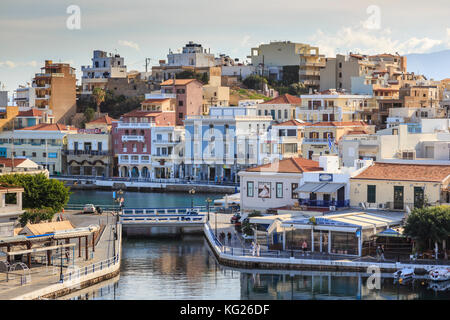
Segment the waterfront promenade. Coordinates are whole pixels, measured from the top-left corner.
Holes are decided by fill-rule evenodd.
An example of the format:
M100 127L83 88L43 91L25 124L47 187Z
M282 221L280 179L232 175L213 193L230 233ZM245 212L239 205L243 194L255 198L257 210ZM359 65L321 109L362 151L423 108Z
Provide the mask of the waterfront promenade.
M92 251L92 246L89 247L89 260L85 260L83 254L80 258L76 253L73 268L71 263L67 266L63 266L64 282L60 284L60 265L55 261L55 266L41 266L35 265L31 268L29 273L24 274L29 277L26 284L21 285L23 271L19 270L8 274L4 273L0 273L0 300L33 299L44 298L55 294L60 295L85 287L102 280L118 274L120 267L120 253L121 245L120 224L118 228L118 239L114 240L115 217L109 213L104 213L101 215L82 215L75 212L69 212L64 214L64 219L70 220L75 227L85 227L95 224L101 224L105 225L103 232L95 247L95 252Z
M405 261L398 261L390 259L379 261L374 257L368 256L360 257L344 255L317 253L286 250L271 250L261 249L259 256L253 253L250 241L243 239L241 235L235 231L234 227L229 221L232 215L221 214L217 214L217 236L223 231L226 235L229 231L233 236L230 242L226 237L223 242L216 237L215 219L216 215L212 214L209 222L204 225L204 235L212 251L220 263L230 267L254 269L320 270L337 271L358 271L365 272L370 267L379 267L380 271L390 273L402 268L417 268L429 270L437 266L441 267L450 268L450 264L446 261L439 260Z

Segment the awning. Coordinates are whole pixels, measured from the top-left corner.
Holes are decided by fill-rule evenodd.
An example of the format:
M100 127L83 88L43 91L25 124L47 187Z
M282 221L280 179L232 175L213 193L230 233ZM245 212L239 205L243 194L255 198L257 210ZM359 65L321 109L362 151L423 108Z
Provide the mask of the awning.
M301 186L296 189L295 192L304 192L325 193L331 193L335 192L342 187L346 185L345 183L325 183L307 182Z
M406 238L406 236L399 232L393 229L389 228L375 235L375 236L382 237L402 237Z
M318 183L312 182L308 182L306 183L294 190L296 192L315 192L327 183Z

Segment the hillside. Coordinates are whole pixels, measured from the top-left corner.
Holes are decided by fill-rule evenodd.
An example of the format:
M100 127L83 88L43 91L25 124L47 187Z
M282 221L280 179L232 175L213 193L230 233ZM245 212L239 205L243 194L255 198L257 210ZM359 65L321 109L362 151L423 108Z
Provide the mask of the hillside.
M439 52L420 54L412 54L406 55L407 59L407 71L425 75L428 79L441 80L446 78L450 78L450 50L445 50Z
M266 101L272 99L269 97L267 97L259 93L254 90L235 87L234 88L230 88L230 100L229 104L232 105L238 105L238 101L242 100L255 99L263 99Z

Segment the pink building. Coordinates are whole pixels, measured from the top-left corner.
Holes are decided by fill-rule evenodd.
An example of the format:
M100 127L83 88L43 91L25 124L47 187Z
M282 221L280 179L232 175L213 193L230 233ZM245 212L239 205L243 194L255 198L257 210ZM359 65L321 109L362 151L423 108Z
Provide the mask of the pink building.
M174 85L174 80L170 79L165 81L161 83L161 93L166 94L176 94L176 125L184 125L183 122L186 116L197 115L202 115L203 95L203 86L201 82L195 79L176 79Z
M174 125L175 121L175 99L167 98L162 99L148 99L142 102L141 108L125 114L117 121L113 122L112 138L114 155L117 157L117 170L116 175L121 177L150 178L151 154L151 128L155 126L164 125Z

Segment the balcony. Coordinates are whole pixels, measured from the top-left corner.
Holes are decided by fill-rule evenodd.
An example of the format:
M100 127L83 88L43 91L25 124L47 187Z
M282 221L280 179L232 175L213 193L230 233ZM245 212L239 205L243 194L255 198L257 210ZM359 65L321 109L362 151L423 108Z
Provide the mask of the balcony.
M37 96L36 95L35 100L46 100L50 99L50 96L48 95L45 95L41 96Z
M343 207L348 207L350 206L350 202L349 200L337 201L314 200L306 199L299 199L299 204L301 205L313 207L327 207L334 206L338 208Z
M303 138L303 143L314 144L326 144L328 143L328 139L312 138L305 138L304 140ZM331 138L332 140L334 139L332 138Z
M145 141L144 136L134 135L125 135L123 136L122 137L122 142L135 141L139 142L143 142Z
M32 86L33 88L40 89L46 89L50 88L50 84L41 84L33 83Z
M108 151L87 150L86 150L65 150L62 152L66 155L81 156L81 155L98 156L108 156L112 155L112 153Z
M154 123L133 123L119 122L117 128L120 129L140 128L143 129L150 129L153 125L154 127Z
M180 140L161 140L163 139L159 140L155 139L151 141L156 144L171 144L171 145L180 143L182 141Z

